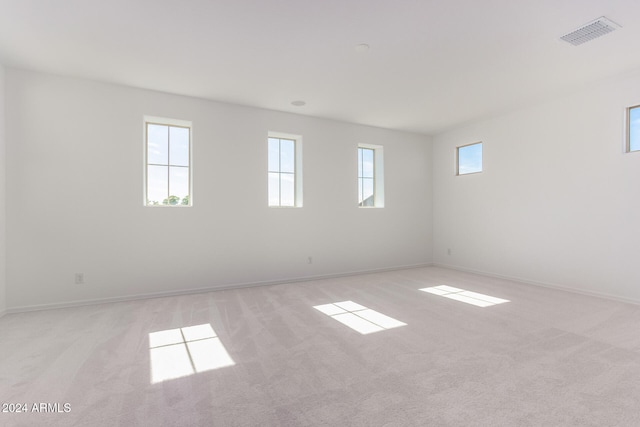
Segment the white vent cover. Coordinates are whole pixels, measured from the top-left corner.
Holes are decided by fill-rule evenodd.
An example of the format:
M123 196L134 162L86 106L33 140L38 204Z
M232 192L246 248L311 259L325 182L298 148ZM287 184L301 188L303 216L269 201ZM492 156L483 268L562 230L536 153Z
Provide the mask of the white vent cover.
M611 21L605 17L601 17L561 37L561 39L575 46L582 44L609 33L617 29L621 28L619 25Z

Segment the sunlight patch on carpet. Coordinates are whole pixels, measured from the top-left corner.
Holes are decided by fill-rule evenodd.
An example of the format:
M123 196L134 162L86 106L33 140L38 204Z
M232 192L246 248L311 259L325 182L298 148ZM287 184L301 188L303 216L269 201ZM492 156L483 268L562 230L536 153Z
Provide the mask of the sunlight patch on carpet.
M314 308L332 318L364 335L403 326L407 324L351 301L344 301L335 303L314 306Z
M149 333L149 340L151 371L151 383L153 384L172 379L179 378L194 374L224 367L236 365L231 358L210 324L192 326Z
M445 285L419 289L422 291L436 295L481 307L486 307L508 302L511 302L508 300L494 297L483 294L465 290Z

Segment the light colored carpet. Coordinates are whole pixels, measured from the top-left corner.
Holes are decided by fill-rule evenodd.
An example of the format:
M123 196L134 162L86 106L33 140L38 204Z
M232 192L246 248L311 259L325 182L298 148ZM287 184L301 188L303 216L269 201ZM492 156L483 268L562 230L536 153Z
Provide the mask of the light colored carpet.
M640 306L432 267L326 280L9 315L0 320L0 400L4 403L27 403L28 413L0 413L0 425L97 426L464 426L640 426ZM208 323L214 331L199 354L191 347L189 370L202 362L201 372L164 380L160 371L154 384L151 365L157 362L150 346L149 334ZM364 335L313 307L348 300L407 324ZM445 285L510 301L483 308L419 290ZM213 344L224 347L233 364L213 369L207 356ZM33 403L58 403L60 412L68 402L71 412L31 413ZM186 355L184 343L171 348Z

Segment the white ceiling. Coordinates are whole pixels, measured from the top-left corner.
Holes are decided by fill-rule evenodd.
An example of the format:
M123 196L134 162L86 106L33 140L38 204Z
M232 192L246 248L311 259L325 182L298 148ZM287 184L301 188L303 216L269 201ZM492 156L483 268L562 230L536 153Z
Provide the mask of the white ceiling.
M0 0L0 62L5 66L49 72L210 99L382 127L431 134L471 121L574 90L593 81L640 69L640 1L630 0L181 0ZM559 37L603 15L623 28L577 48L561 41ZM358 52L356 44L369 43L370 50ZM291 106L293 100L307 101L304 107Z

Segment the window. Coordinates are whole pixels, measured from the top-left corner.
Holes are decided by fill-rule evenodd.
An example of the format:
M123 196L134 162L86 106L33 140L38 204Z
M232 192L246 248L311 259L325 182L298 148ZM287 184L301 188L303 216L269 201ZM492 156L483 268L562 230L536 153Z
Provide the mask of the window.
M358 147L358 207L384 207L383 167L383 150L382 146L360 144Z
M150 206L191 206L192 202L191 193L191 122L167 119L145 117L145 205Z
M462 175L482 172L482 143L480 142L458 147L457 148L457 175Z
M268 140L268 205L271 207L302 207L301 159L301 136L283 134L269 133Z
M636 151L640 151L640 106L635 106L627 109L627 121L628 125L627 134L627 151L630 152Z

